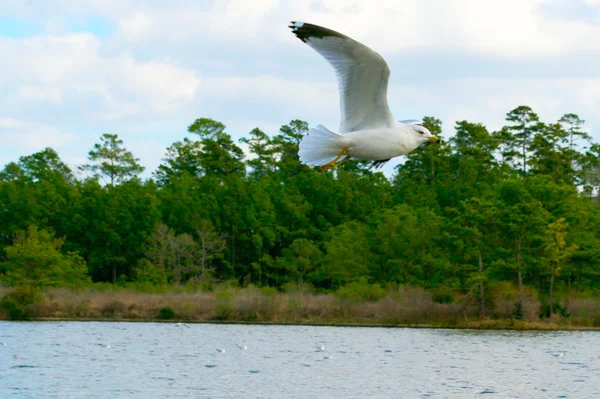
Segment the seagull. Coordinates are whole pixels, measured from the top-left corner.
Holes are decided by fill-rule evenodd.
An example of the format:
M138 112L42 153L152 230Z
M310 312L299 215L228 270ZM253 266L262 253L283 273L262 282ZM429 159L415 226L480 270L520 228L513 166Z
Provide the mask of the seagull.
M317 345L317 350L320 351L324 351L325 349L324 345Z
M321 125L310 129L299 144L299 158L302 163L311 166L318 166L321 172L333 169L349 158L353 158L372 161L371 166L378 168L386 164L390 159L410 152L423 144L431 142L443 144L442 140L432 134L420 120L407 120L397 121L390 111L387 100L387 91L390 69L385 60L376 52L347 36L327 28L308 23L292 21L289 26L299 39L324 57L334 69L337 77L340 100L341 118L338 134Z
M221 349L220 348L216 349L217 351L217 352L221 353L225 353L225 349Z
M328 355L324 356L324 360L331 360L333 357L332 353L331 355Z
M240 345L235 345L241 350L246 350L248 349L247 345L242 345L244 346Z

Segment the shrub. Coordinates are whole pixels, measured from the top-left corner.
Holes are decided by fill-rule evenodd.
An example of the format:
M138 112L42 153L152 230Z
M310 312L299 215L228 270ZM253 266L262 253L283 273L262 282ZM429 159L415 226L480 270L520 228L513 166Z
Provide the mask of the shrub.
M432 295L432 298L435 303L446 304L448 304L453 303L454 299L453 297L453 293L449 288L445 287L440 287L431 291Z
M276 288L272 287L262 287L260 291L264 296L269 297L273 297L279 294L278 290Z
M114 300L107 303L101 308L101 312L103 316L107 317L111 317L123 312L125 310L125 306L122 302L117 300Z
M56 286L79 287L89 284L90 280L86 264L83 258L74 252L69 252L65 255L60 251L64 242L64 238L56 239L52 233L46 230L38 230L33 224L26 232L20 231L15 236L14 245L4 248L7 258L7 267L6 274L2 276L11 286L29 287L30 292L46 286Z
M10 320L30 320L30 308L36 301L43 302L43 297L37 292L32 294L31 292L22 288L19 288L14 291L7 293L0 302L0 308L7 313Z
M289 282L282 285L282 291L286 293L298 293L311 294L315 293L315 290L314 286L310 283L301 283L303 284L293 282Z
M369 284L365 278L361 278L361 280L346 285L338 289L335 293L336 297L343 299L349 299L359 301L370 301L375 302L380 300L386 296L386 290L382 288L379 284Z
M168 307L161 307L159 311L159 315L158 317L163 320L169 320L174 318L175 314L172 308Z
M232 298L233 296L231 292L227 291L216 292L216 318L220 320L224 320L228 319L231 314L233 310L233 303Z

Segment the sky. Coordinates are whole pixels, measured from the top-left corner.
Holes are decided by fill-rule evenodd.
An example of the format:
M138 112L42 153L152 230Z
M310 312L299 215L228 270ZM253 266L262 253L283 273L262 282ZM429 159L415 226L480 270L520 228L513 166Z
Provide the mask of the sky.
M442 120L445 138L452 137L456 120L479 122L494 130L503 126L506 113L520 105L528 105L546 122L554 122L566 113L575 113L586 121L585 129L600 142L600 0L296 0L201 0L197 1L69 0L10 0L0 4L0 166L50 146L73 168L87 162L87 154L103 133L116 133L146 168L146 178L160 163L168 146L189 135L186 128L197 118L206 117L221 121L236 141L257 126L271 136L292 119L306 120L311 126L322 124L336 132L339 122L339 101L334 71L323 58L295 37L287 26L291 20L314 23L339 31L374 49L385 58L392 70L388 90L390 108L397 119L417 119L432 115ZM387 164L385 171L389 173L401 158Z

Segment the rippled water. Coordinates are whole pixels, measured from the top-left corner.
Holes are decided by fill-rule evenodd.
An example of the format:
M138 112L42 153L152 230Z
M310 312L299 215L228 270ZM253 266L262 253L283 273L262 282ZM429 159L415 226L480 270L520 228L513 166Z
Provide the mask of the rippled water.
M419 398L423 397L446 398L478 397L521 398L600 398L600 334L593 332L530 332L376 328L356 328L190 324L65 322L20 323L0 321L0 398L182 398L186 397L337 398Z

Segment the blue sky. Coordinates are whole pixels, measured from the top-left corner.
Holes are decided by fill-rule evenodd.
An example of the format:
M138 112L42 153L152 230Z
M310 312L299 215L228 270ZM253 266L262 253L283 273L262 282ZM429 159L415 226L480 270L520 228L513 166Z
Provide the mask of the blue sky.
M0 5L0 50L6 60L0 66L0 166L50 145L72 168L86 162L86 154L103 133L117 133L147 168L146 177L158 166L168 145L186 136L187 126L197 117L209 117L223 122L236 140L257 126L272 135L292 119L301 119L337 130L339 119L337 86L332 69L319 55L296 39L286 26L290 20L303 20L341 31L378 51L387 61L392 71L388 93L390 106L398 120L434 116L442 119L446 137L452 136L455 120L466 120L485 123L491 130L501 127L506 113L520 104L530 105L544 121L553 122L566 113L576 113L587 122L585 128L600 142L600 0L493 0L381 1L315 0L308 2L273 0L170 1L96 0L17 0ZM385 170L389 173L395 163L390 163Z

